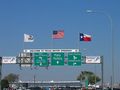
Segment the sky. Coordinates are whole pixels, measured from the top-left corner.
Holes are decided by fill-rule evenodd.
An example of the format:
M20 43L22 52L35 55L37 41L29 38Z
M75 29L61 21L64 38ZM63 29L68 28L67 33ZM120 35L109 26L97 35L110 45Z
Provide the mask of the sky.
M120 84L120 62L119 58L120 50L119 45L120 47L119 35L120 31L120 27L119 22L120 24L120 17L119 19L120 13L119 9L120 7L120 0L0 0L0 42L1 40L0 47L0 55L3 56L18 56L19 53L23 51L24 48L43 49L55 48L56 49L76 49L80 48L80 52L81 52L83 56L103 56L104 58L104 82L110 82L111 77L112 73L112 48L111 50L112 45L114 46L113 50L114 56L114 76L115 82L119 82ZM4 64L2 67L2 78L10 73L12 73L19 74L19 78L22 80L33 80L33 77L36 76L36 80L46 80L44 81L52 80L56 81L61 80L65 81L66 80L76 80L76 78L80 73L81 71L85 71L85 70L94 72L95 73L99 76L101 77L101 65L99 64L83 64L80 66L66 66L68 65L62 66L49 66L48 69L42 68L44 67L40 67L37 69L24 68L23 67L21 71L20 68L18 64ZM54 29L55 30L61 30L59 29L63 29L65 34L64 39L56 40L52 40L51 36ZM78 38L79 37L79 33L82 33L89 34L93 37L91 42L80 42ZM23 35L26 33L34 36L34 42L32 43L24 43L23 40ZM113 28L111 29L110 19L106 15L108 14L112 19L112 24ZM97 13L87 13L86 10L92 10L96 12ZM113 44L112 41L112 36L113 38ZM99 13L99 12L103 12L104 13ZM113 29L113 33L112 35L112 31ZM52 47L51 45L52 42Z

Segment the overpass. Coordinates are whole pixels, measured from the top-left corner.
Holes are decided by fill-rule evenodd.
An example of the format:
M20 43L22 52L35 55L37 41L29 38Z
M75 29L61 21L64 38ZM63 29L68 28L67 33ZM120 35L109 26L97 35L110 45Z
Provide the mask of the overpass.
M79 81L20 81L13 84L15 84L22 85L26 87L74 87L81 88L82 86L81 82Z

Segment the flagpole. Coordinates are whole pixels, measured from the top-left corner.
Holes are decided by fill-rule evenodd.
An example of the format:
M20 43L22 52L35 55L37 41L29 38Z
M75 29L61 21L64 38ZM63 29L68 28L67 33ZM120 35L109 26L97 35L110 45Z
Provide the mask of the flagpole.
M53 38L52 36L51 43L51 50L53 47Z
M78 48L80 52L80 40L79 42L80 38L79 39L80 36L78 31Z
M25 35L24 33L23 44L23 52L25 48Z
M24 53L25 46L25 42L23 40L23 51Z
M20 51L24 53L25 45L25 33L23 36L23 44L22 51ZM20 62L19 67L20 65L20 71L21 69L21 52L20 55Z
M26 40L27 39L28 42L28 37L26 38L26 36L28 34L24 34L23 43L23 52L24 53L27 51L25 51L26 47L26 44L25 46ZM25 56L24 55L24 54L23 54L23 58L24 60L25 58L24 57L27 57ZM20 66L21 68L21 63ZM24 62L24 64L25 64L25 63Z
M23 39L23 44L22 51L24 54L25 42L25 33ZM20 71L21 69L21 52L20 54Z
M53 33L52 31L52 36L49 37L52 38L51 41L51 49L53 49Z

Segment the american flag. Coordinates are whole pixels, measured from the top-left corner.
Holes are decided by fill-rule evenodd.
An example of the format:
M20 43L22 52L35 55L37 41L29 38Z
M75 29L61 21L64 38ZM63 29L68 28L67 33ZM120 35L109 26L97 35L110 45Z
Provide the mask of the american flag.
M52 38L55 39L59 39L64 38L64 31L62 30L58 31L53 31Z

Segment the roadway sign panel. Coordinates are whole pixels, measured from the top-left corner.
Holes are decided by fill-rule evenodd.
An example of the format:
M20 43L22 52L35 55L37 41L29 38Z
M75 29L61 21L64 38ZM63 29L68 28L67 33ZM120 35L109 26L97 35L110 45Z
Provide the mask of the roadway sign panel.
M75 52L79 52L79 49L24 49L23 52L32 53L39 52L44 53L42 52L46 53L57 52L62 53Z
M51 53L51 65L61 66L64 65L64 53Z
M73 66L80 66L81 64L81 53L80 52L78 53L68 53L68 65Z
M16 62L16 57L14 56L3 56L2 59L2 63L7 64L15 64Z
M100 64L101 62L101 57L99 56L86 56L85 60L86 64Z
M34 53L34 65L37 66L48 66L49 65L48 60L48 53Z
M20 53L18 57L17 63L21 64L20 65L20 66L25 67L30 67L32 64L32 53L26 53L22 52L24 53Z

